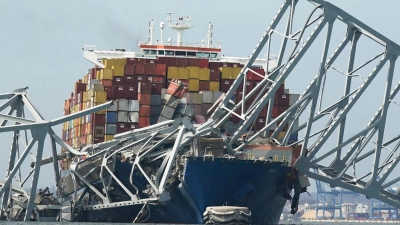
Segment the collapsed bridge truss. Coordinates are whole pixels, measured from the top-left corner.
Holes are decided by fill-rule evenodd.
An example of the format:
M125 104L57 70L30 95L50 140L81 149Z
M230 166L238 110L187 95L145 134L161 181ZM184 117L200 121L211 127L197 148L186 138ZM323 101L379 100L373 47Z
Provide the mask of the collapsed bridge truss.
M400 108L396 100L400 85L400 81L396 80L395 63L400 51L400 46L332 4L322 0L299 1L295 0L286 0L267 29L225 97L219 103L208 121L201 125L194 125L184 118L164 122L148 127L117 135L113 141L87 146L78 152L56 138L51 126L103 108L93 109L50 122L35 123L21 119L21 113L14 116L0 115L5 120L15 121L25 125L6 126L2 122L0 132L13 131L17 137L20 130L29 129L34 126L42 127L42 135L33 140L39 142L38 149L43 148L43 134L49 133L55 141L63 146L73 155L88 155L87 158L75 164L70 170L74 188L65 194L75 193L74 200L77 206L82 199L76 195L77 190L83 187L93 192L102 200L101 204L84 206L87 210L139 204L145 208L147 203L158 201L168 201L167 185L178 172L175 165L182 160L176 156L193 154L192 144L196 137L212 132L217 134L221 137L228 152L233 156L241 151L247 144L274 127L276 131L270 136L284 146L302 146L295 165L301 174L328 183L332 186L345 188L400 208L400 190L396 186L400 178L395 172L399 161L400 134L390 126L395 124L396 117L392 118ZM323 55L313 63L317 66L307 66L306 73L315 73L299 98L291 107L276 118L271 118L273 107L269 108L265 127L259 131L249 132L263 107L274 104L275 93L283 82L298 79L305 79L296 72L303 61L312 61L312 57L308 57L309 52ZM136 154L130 177L135 170L142 174L149 184L149 191L152 197L145 199L139 199L137 193L130 192L114 174L112 170L116 155L129 152ZM253 90L246 92L246 84L239 90L240 84L246 81L246 73L251 70L253 63L260 54L266 54L269 59L271 51L277 53L276 65L272 68L266 68L269 72ZM3 197L2 214L7 207L11 190L11 181L20 165L19 160L17 164L10 163L7 177L4 185L0 192ZM112 180L116 181L131 199L122 201L111 201L108 192ZM372 109L376 111L366 123L353 125L351 117ZM312 6L310 16L298 21L294 10L303 6L299 4L308 4ZM41 156L38 152L36 157L31 195L36 191ZM151 175L143 169L141 164L144 159L148 162L163 159ZM220 130L225 127L232 116L240 118L240 122L234 126L229 135ZM369 101L362 101L372 89L372 94L381 96L383 100L374 107ZM332 73L341 77L343 82L332 87L332 83L328 82ZM237 90L243 93L243 100L237 104L230 100ZM343 33L343 39L336 48L332 47L332 39ZM362 47L361 40L367 40L377 45L377 48ZM82 174L78 169L96 161L94 167ZM300 139L295 143L288 144L289 137L297 133ZM100 184L103 193L92 183L107 176ZM358 57L362 58L376 50L370 57L358 65ZM9 162L15 162L14 143ZM277 137L286 125L288 128L285 136ZM31 148L30 143L21 158L22 162ZM7 97L19 96L29 106L23 94L14 94ZM29 200L27 218L34 207ZM332 89L340 90L340 94L327 92ZM335 24L344 29L336 32ZM164 149L163 145L168 142L173 144ZM39 114L37 120L44 121ZM282 21L286 15L288 21ZM294 29L300 24L299 30Z

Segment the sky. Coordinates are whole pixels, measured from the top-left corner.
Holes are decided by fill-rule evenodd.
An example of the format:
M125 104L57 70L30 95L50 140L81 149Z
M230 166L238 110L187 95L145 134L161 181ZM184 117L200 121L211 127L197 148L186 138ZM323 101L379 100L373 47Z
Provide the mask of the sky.
M214 26L213 40L222 42L223 51L224 55L247 57L253 50L265 30L283 2L279 0L269 1L254 0L248 1L213 1L209 0L197 1L159 1L150 3L146 1L96 1L92 0L72 1L7 1L3 2L0 11L0 47L1 51L0 58L1 73L0 92L5 93L21 87L29 86L28 94L45 119L49 120L63 116L63 101L69 97L75 82L83 77L92 65L82 57L82 47L86 44L96 45L98 49L105 50L119 48L129 49L134 51L138 50L137 44L139 40L148 40L148 22L153 19L156 25L156 40L159 35L158 23L166 20L166 15L162 12L175 12L177 16L184 15L191 15L193 19L192 24L194 28L185 34L184 41L199 42L206 37L207 25L210 21ZM381 1L359 0L331 0L331 2L396 42L400 41L400 33L398 29L400 22L400 1L390 0ZM4 179L8 160L9 148L11 140L7 135L0 135L1 150L0 167L0 179ZM42 186L53 186L52 166L43 166L40 181ZM50 155L50 143L46 142L44 156ZM165 39L175 34L166 30L164 35ZM53 129L61 137L61 125ZM293 85L292 90L299 91ZM301 9L295 12L302 14Z

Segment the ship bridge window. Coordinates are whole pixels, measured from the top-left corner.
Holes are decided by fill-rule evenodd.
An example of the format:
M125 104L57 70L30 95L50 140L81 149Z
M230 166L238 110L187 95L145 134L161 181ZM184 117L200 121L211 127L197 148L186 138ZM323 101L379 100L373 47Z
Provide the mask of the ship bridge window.
M196 52L187 52L187 56L197 57L196 56Z
M148 50L144 50L144 55L149 55L150 51Z
M217 57L217 53L211 53L210 59L211 58L216 58Z
M176 51L175 54L177 56L186 56L186 52L182 51Z
M164 50L158 50L158 55L164 55Z
M165 55L168 55L173 56L174 55L174 51L165 51Z

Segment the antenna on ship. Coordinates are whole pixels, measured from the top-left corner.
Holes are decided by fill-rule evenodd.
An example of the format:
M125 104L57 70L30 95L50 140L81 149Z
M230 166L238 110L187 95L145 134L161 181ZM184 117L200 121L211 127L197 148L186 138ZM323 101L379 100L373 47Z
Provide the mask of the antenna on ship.
M211 22L209 22L207 36L207 47L210 47L212 34L213 24L212 26Z
M171 15L175 13L169 12L164 13L168 15L167 20L168 24L169 22L169 27L177 31L177 46L181 46L182 44L182 32L187 29L189 29L191 28L190 24L191 18L191 16L181 17L178 18L178 22L172 22L172 20Z
M160 24L160 31L161 29L160 36L161 36L160 39L160 44L163 44L163 29L165 28L165 24L166 23L162 22Z
M149 23L150 28L149 31L150 36L149 43L151 45L153 44L154 30L154 23L152 19Z

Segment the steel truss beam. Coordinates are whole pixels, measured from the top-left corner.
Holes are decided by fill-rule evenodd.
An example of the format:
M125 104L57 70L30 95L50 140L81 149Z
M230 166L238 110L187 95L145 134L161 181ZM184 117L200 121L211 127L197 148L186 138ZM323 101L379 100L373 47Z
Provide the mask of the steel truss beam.
M31 220L32 211L36 214L36 219L41 220L37 211L37 207L34 202L37 190L39 175L42 162L52 162L57 186L59 179L58 156L56 148L56 143L63 147L72 154L79 155L85 154L78 151L69 146L60 139L54 132L52 127L62 123L91 113L100 110L108 108L111 103L106 103L89 110L84 111L50 121L46 121L29 99L25 88L15 90L11 93L0 95L1 100L7 99L0 107L0 112L8 108L10 108L6 114L0 113L0 116L3 120L0 125L0 132L13 132L13 136L6 178L0 187L0 196L2 196L2 201L0 207L0 219L11 219L11 211L14 203L26 209L24 217L25 222ZM32 164L34 168L22 182L21 177L21 166L27 162L26 158L28 154L32 154L32 148L36 145L37 150ZM48 133L51 138L52 150L52 160L42 159L45 138ZM28 200L25 204L11 197L14 192L24 195ZM29 194L24 191L23 186L32 174L31 186ZM25 113L24 108L26 108L35 119L29 119L25 118ZM20 156L20 143L26 146ZM15 176L19 173L19 181L13 182ZM14 122L14 125L7 125L8 122ZM31 133L29 142L27 132ZM12 184L20 186L15 189ZM16 111L15 116L11 115Z

